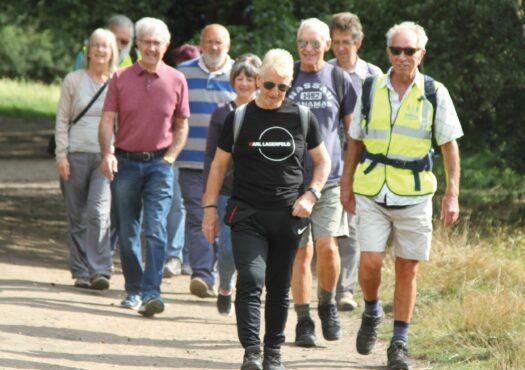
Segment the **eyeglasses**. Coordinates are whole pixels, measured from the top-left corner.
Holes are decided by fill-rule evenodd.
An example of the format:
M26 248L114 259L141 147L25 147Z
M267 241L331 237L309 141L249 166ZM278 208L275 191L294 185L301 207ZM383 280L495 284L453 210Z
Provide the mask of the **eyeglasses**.
M277 86L278 90L282 92L287 92L290 88L290 86L286 84L277 84L273 82L269 81L265 81L264 83L263 81L263 87L268 90L270 90Z
M89 46L94 49L99 49L106 50L110 48L111 47L107 44L94 43Z
M163 42L156 40L138 40L139 42L148 47L154 46L152 47L159 48L162 44L163 46Z
M307 40L299 39L297 42L298 47L301 49L302 49L306 48L309 43L311 45L313 49L319 49L321 46L321 41L319 40Z
M400 47L396 47L390 46L389 49L392 54L398 56L402 54L400 53L404 53L407 56L411 56L415 54L416 52L420 50L421 49L416 48L406 47L404 48Z
M117 42L123 45L128 45L130 41L129 39L117 38Z

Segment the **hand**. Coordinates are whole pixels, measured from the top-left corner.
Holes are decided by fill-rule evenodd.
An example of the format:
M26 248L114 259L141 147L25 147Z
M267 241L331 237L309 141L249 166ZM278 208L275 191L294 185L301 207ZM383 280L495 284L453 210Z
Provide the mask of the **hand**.
M103 156L100 166L100 168L105 177L109 179L111 182L114 178L114 173L118 173L118 162L116 158L113 153L109 153Z
M68 181L70 176L70 166L69 162L67 158L58 161L57 164L57 168L59 175L64 181Z
M211 244L213 244L219 232L219 219L216 208L211 207L204 209L204 214L202 224L202 231L207 241Z
M342 183L340 193L340 200L343 207L348 213L350 213L354 215L356 214L356 204L355 195L353 192L353 187L350 185L343 185Z
M459 216L459 207L458 196L445 194L442 200L441 207L441 213L440 217L443 222L443 225L446 227L456 222Z
M303 218L309 217L311 213L317 199L312 192L306 191L294 202L292 214L293 216Z

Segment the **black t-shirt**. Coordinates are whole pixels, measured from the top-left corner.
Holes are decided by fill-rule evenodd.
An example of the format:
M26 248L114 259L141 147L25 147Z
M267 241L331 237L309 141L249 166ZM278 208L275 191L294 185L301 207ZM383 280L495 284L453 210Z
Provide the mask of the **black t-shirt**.
M278 109L269 110L259 108L253 101L247 105L243 124L236 141L233 152L234 178L232 198L242 201L256 208L265 209L290 206L304 190L303 179L303 170L304 156L306 152L298 105L287 98ZM234 111L227 116L217 147L232 154ZM307 149L316 148L322 142L317 121L314 114L309 114L308 130L306 139Z

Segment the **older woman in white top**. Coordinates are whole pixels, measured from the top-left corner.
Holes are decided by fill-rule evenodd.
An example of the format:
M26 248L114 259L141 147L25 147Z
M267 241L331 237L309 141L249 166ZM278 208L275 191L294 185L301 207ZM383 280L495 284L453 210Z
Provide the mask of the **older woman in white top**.
M70 252L69 266L77 287L101 290L109 288L109 280L111 275L110 224L110 211L111 195L109 182L99 170L101 157L98 141L98 127L107 88L103 90L90 107L75 124L71 125L116 70L118 61L118 52L115 36L110 31L98 28L90 36L83 68L68 74L62 83L55 128L56 144L56 161L65 203L68 225Z

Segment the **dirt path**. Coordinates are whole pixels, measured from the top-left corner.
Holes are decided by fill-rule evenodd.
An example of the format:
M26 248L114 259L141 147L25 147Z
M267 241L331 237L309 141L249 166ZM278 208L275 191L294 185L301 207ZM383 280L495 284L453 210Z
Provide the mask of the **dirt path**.
M65 218L53 162L44 153L47 135L51 133L52 121L34 122L0 119L0 238L0 369L239 369L243 352L236 337L235 316L223 317L217 313L214 300L197 298L190 295L188 290L189 278L185 276L163 280L162 289L167 305L165 313L149 319L139 316L135 311L122 309L117 305L124 294L122 274L116 273L112 278L110 291L99 292L74 288L67 266L67 253L65 239ZM365 357L357 354L354 348L355 334L359 323L357 313L341 315L343 327L343 339L337 342L327 342L320 338L320 321L315 317L319 348L303 349L292 345L296 315L291 309L286 332L287 343L283 348L283 358L288 369L385 369L386 342L381 342L373 354ZM119 261L116 257L114 262L118 271Z

